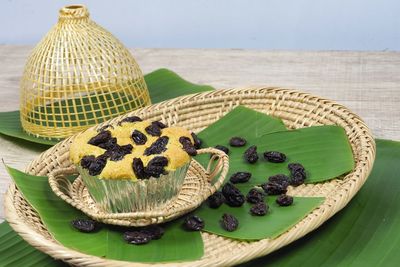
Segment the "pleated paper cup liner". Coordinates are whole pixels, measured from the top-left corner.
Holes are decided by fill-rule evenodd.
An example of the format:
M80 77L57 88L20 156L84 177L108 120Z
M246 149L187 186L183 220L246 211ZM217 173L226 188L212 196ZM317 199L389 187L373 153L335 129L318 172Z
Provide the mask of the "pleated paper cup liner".
M60 259L73 265L87 266L229 266L245 262L268 254L299 239L317 228L343 208L359 190L365 182L372 168L375 156L375 143L369 129L358 116L345 107L335 102L305 93L290 89L271 87L252 87L250 88L217 90L180 97L142 108L125 115L123 117L135 115L152 120L160 120L169 125L177 125L198 132L215 122L237 106L242 105L255 110L282 119L287 129L294 129L320 125L337 125L342 127L345 131L352 149L355 166L351 172L335 179L315 184L306 184L290 189L288 193L294 196L313 197L311 196L325 197L325 201L295 225L279 236L251 242L232 239L205 232L201 233L204 245L204 254L200 259L186 262L146 263L117 261L89 255L64 247L52 237L34 209L25 199L15 184L11 184L5 199L6 217L11 226L31 245L55 258ZM72 136L42 154L28 165L26 172L35 175L47 175L57 169L73 167L69 159L69 147L76 136ZM205 169L192 162L181 190L196 190L206 184L197 178ZM110 123L117 123L122 117L110 120Z

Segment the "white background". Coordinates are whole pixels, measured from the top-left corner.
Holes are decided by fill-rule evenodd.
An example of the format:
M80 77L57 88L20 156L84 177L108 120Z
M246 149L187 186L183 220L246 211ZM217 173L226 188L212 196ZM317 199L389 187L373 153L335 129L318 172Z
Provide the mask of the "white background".
M153 0L131 1L125 0L103 1L87 0L73 1L37 0L1 0L0 29L0 44L36 44L57 20L59 8L65 5L83 3L87 5L94 20L110 31L129 47L166 48L238 48L316 50L400 50L400 1L396 0L274 0L195 0Z

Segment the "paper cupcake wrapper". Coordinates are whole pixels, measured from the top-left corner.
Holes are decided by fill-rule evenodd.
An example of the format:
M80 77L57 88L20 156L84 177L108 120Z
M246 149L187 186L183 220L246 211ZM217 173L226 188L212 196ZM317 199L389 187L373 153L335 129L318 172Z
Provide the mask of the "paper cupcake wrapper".
M89 175L87 170L78 165L77 168L88 191L91 196L100 210L110 213L120 213L155 210L160 209L177 196L184 182L185 177L190 164L188 163L181 167L157 178L152 177L148 179L134 181L122 179L103 179L98 176L93 176Z

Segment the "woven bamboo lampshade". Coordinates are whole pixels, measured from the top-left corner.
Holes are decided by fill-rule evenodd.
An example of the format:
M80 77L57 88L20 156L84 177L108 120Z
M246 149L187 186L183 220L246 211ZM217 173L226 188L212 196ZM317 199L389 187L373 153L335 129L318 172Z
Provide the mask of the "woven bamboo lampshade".
M140 68L128 50L114 36L91 20L87 8L80 5L66 6L60 10L58 22L33 50L27 62L21 83L20 116L23 129L30 134L37 136L51 138L63 138L85 129L92 125L97 124L127 112L150 104L149 94Z

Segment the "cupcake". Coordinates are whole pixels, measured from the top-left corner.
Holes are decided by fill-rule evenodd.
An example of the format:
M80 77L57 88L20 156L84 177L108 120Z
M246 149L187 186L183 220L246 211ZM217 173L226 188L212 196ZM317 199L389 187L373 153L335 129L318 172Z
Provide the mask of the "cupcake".
M195 135L180 127L168 127L161 122L141 120L139 117L133 116L124 119L115 126L107 126L98 130L90 129L77 136L70 147L70 159L77 168L90 194L100 209L105 212L119 213L141 211L148 211L160 208L178 195L184 181L192 156L198 154L194 145L198 145L198 140Z

